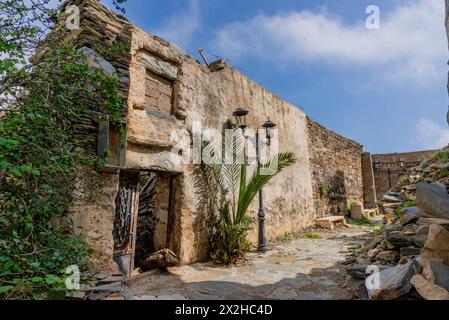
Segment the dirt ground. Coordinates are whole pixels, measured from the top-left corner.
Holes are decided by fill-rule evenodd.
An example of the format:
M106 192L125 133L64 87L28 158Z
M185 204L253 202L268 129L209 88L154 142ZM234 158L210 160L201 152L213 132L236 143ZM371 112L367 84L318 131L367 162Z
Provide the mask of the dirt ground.
M317 232L308 237L304 236L293 240L271 244L270 250L265 253L249 252L247 261L239 265L228 267L215 264L211 262L171 268L166 272L154 271L138 275L129 281L123 293L126 299L136 300L191 299L195 300L204 299L256 299L333 300L350 299L348 292L343 286L344 282L344 267L341 263L345 260L350 248L356 246L369 237L368 233L362 229L353 227L335 231Z

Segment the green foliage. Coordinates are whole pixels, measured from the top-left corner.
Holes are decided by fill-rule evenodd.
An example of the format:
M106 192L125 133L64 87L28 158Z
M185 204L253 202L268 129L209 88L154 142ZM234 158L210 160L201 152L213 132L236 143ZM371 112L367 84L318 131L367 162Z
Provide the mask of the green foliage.
M225 263L232 263L244 255L251 246L250 242L246 239L247 234L251 229L254 220L247 215L248 208L254 198L263 187L276 175L286 167L297 161L293 153L280 153L272 159L256 168L248 180L247 176L248 158L244 148L245 144L240 129L233 127L232 132L232 145L227 150L217 150L209 141L202 141L202 154L213 159L219 153L224 153L232 156L232 161L224 161L219 164L209 163L203 163L192 168L194 179L196 194L199 199L201 211L207 211L211 220L209 224L213 226L211 242L212 257L217 261ZM224 134L222 146L226 146ZM211 190L218 190L216 194L211 193Z
M403 208L406 208L413 207L417 206L417 202L415 201L408 201L401 204L402 209Z
M443 168L442 170L441 168L439 175L439 179L449 177L449 169L447 168Z
M283 241L287 241L291 240L291 239L293 235L291 233L287 232L285 232L281 239Z
M449 162L449 151L442 150L435 153L432 157L432 159L437 161L440 162L444 163L445 162Z
M367 229L369 231L373 232L377 232L381 231L384 227L384 224L382 223L375 223L372 221L366 218L362 218L364 219L357 220L353 220L349 222L350 225Z
M28 75L23 84L26 94L21 97L13 110L4 116L0 124L0 295L7 297L30 298L42 298L48 290L63 287L64 271L68 265L77 265L81 268L88 267L88 250L82 238L71 233L70 221L64 216L70 203L76 175L84 170L89 170L92 176L96 156L83 152L86 142L77 136L77 124L85 118L89 100L93 100L100 105L113 122L120 123L122 106L117 87L117 79L109 76L98 70L91 70L86 63L83 55L70 48L61 48L53 51Z
M403 210L404 208L415 207L417 206L417 202L415 201L409 201L402 203L399 207L394 210L394 212L398 218L401 218L403 214Z
M328 195L329 190L328 186L327 186L323 184L321 184L319 188L320 196L322 199L323 197Z
M319 239L323 238L318 234L314 233L307 233L303 236L306 238L311 239Z
M405 186L410 184L410 181L408 177L403 177L405 178L402 178L400 182L402 186Z

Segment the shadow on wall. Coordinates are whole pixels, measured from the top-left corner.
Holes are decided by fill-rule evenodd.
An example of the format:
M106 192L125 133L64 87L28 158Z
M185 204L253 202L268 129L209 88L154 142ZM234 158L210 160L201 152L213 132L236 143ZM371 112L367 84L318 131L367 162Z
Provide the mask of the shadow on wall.
M347 211L347 194L345 182L345 175L343 171L337 171L334 176L330 179L328 196L329 200L329 210L328 210L330 214L342 214L346 215Z

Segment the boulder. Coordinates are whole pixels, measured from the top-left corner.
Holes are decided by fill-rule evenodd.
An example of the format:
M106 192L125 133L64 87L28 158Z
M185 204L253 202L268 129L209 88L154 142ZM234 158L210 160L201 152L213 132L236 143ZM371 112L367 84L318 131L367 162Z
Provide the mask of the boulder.
M152 254L148 257L140 262L141 267L145 269L159 268L163 268L172 267L178 265L179 261L179 259L174 252L168 249L163 249L158 251L157 251Z
M423 269L422 275L429 281L449 291L449 266L437 261L430 260L425 263Z
M427 300L449 300L449 292L443 288L436 285L427 280L421 275L416 275L411 278L411 283L422 297Z
M449 266L449 231L448 231L439 225L435 224L431 224L429 228L429 234L421 253L422 260L424 264L428 261L432 260L441 262Z
M369 297L375 300L391 300L396 299L404 295L409 293L412 287L410 280L413 276L419 273L420 269L420 265L417 259L414 259L403 265L397 265L397 266L385 269L376 274L377 273L371 275L364 281L368 292ZM378 277L379 283L377 288L376 277Z
M417 183L417 203L418 207L438 218L449 219L449 196L446 191L445 187L439 184Z

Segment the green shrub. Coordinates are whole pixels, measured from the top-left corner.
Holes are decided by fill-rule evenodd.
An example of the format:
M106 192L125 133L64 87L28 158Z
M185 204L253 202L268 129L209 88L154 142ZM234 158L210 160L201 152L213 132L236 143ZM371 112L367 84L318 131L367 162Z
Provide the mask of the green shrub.
M444 178L449 177L449 169L447 168L443 168L442 170L441 168L439 175L439 179L440 179Z
M92 100L100 105L113 122L120 123L122 103L118 93L116 78L107 75L100 71L90 69L83 55L71 48L59 48L49 53L33 72L24 78L23 82L27 92L19 101L13 112L9 112L0 120L0 298L44 298L50 290L64 288L65 268L71 265L77 265L82 270L89 266L88 255L90 250L85 244L82 238L73 234L70 221L66 216L67 210L71 203L71 197L76 177L84 172L91 176L95 175L94 166L97 161L97 156L83 152L86 142L77 135L77 121L85 117L88 106L87 100ZM57 226L51 223L55 219L62 222Z
M449 160L449 152L447 151L442 150L435 153L432 157L432 159L441 162L448 162Z

